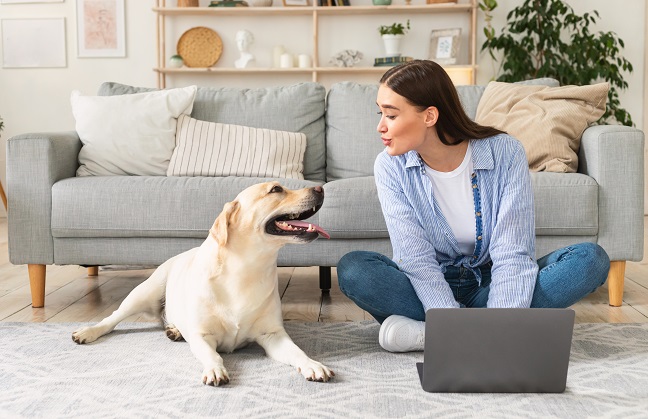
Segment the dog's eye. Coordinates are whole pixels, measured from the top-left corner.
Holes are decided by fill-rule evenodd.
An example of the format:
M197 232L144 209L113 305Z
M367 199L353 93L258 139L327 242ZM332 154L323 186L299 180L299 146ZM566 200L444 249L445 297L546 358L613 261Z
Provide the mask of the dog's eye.
M283 188L280 186L274 186L270 191L270 193L279 193L283 192Z

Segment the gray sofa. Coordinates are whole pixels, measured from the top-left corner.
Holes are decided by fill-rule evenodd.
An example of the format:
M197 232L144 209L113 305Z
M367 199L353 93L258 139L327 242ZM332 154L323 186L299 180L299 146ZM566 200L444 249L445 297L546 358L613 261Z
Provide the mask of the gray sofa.
M29 265L33 307L44 305L45 264L74 264L92 267L103 265L157 265L174 255L200 244L225 203L247 186L268 179L233 177L153 177L137 176L75 177L81 143L76 132L24 134L9 139L7 145L8 222L9 252L11 263ZM304 163L305 180L281 180L289 189L323 184L326 202L313 219L330 233L331 240L319 239L308 245L284 247L279 258L279 266L320 266L320 288L330 289L330 270L346 252L362 249L391 254L389 238L376 194L372 173L374 158L384 148L375 130L379 119L375 103L377 86L346 82L333 85L328 93L321 85L314 83L263 89L199 88L192 113L195 119L306 133L308 140ZM610 279L611 305L621 305L625 260L641 260L643 253L643 133L636 129L618 126L594 126L585 131L580 152L579 174L533 173L532 178L536 200L537 257L571 243L586 241L596 242L606 249L613 261ZM484 86L459 86L458 90L467 113L473 118ZM103 83L99 95L125 94L151 90L113 83ZM538 83L556 83L549 79Z

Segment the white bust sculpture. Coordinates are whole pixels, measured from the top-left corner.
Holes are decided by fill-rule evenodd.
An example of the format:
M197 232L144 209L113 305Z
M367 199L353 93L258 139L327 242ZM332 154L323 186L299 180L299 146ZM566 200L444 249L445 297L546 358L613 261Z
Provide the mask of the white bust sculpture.
M255 57L249 51L250 45L254 42L254 38L251 32L244 30L239 30L236 35L236 39L237 47L240 53L240 57L235 62L235 68L244 68L253 67L255 63Z

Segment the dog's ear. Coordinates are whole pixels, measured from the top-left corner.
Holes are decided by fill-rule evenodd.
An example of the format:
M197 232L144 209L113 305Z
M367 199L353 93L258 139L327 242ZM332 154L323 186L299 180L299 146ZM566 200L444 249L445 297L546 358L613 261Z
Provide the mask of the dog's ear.
M239 209L239 205L238 201L233 201L225 204L223 210L216 219L209 233L217 242L222 248L226 245L228 238L229 227L237 215Z

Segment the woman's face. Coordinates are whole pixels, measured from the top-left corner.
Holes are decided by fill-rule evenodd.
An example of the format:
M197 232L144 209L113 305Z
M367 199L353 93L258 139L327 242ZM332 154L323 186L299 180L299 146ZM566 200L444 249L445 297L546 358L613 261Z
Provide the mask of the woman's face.
M388 87L381 83L378 91L377 98L377 104L380 110L381 118L376 130L381 134L381 138L389 155L394 156L401 155L410 151L419 149L425 141L428 125L426 122L426 111L420 111L409 103L404 97L396 93Z

